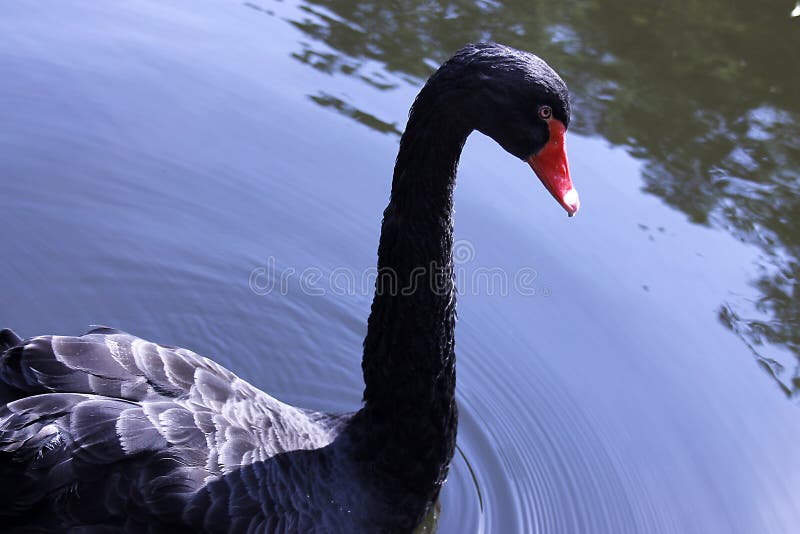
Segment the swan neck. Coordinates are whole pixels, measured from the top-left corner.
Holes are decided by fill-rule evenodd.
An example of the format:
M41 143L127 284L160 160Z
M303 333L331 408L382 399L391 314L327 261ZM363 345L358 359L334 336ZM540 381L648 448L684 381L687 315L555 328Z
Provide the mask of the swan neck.
M367 448L375 457L379 470L410 491L430 490L435 499L454 451L456 430L454 329L456 300L452 264L453 229L452 210L457 163L470 129L462 123L451 102L445 106L442 90L430 87L430 81L417 98L401 141L393 179L391 199L384 213L378 253L378 277L364 346L363 367L365 383L363 418L370 436Z

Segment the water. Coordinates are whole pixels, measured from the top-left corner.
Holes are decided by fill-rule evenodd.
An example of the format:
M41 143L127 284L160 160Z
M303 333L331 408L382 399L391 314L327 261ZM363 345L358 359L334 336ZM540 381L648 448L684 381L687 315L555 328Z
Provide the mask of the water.
M648 2L622 8L587 2L402 2L176 0L105 3L73 0L47 3L20 0L6 4L0 18L0 222L2 237L0 323L24 335L83 332L90 324L109 324L159 342L185 346L214 358L282 400L317 409L357 408L361 390L360 349L372 294L363 280L375 263L380 214L386 202L398 137L412 98L431 69L466 41L493 39L536 52L553 64L571 87L575 105L569 145L573 179L582 196L582 212L569 221L528 170L487 139L473 134L464 150L456 195L459 287L458 361L459 449L440 501L439 532L777 533L797 531L800 471L796 368L800 344L795 296L800 250L800 192L798 20L789 17L792 6L713 1L682 6ZM511 285L490 285L486 272L504 272ZM526 272L523 292L512 277Z

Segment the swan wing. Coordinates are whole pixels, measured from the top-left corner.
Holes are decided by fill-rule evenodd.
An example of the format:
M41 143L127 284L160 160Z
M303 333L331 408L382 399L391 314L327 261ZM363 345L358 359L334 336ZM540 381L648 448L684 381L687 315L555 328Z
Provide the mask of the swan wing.
M59 516L92 513L118 516L123 502L141 509L143 513L171 521L190 495L220 476L287 451L316 449L331 443L336 431L330 422L338 420L319 413L294 408L270 397L221 366L186 349L158 345L123 332L103 327L81 336L41 336L20 341L0 355L0 382L18 393L17 398L0 408L0 469L9 482L0 493L0 515L14 516L43 503ZM82 511L77 501L102 503Z
M40 336L20 341L0 356L0 381L26 395L49 393L86 393L135 402L169 400L180 403L193 411L214 413L254 433L269 455L290 450L314 448L328 443L325 421L331 420L325 414L299 409L281 402L249 384L224 367L187 349L160 345L112 328L98 327L81 336Z
M133 401L157 398L179 398L191 395L198 386L207 383L202 379L212 377L223 383L231 384L237 380L234 374L212 361L186 349L160 345L111 328L98 327L81 336L39 336L23 340L6 350L0 360L0 380L28 394L55 392L74 392L97 394ZM225 391L206 391L211 396L224 396ZM212 387L221 385L213 382Z
M67 393L49 393L19 399L0 408L0 460L4 482L0 487L0 516L23 516L32 509L47 512L34 520L38 523L50 523L52 527L68 524L103 524L126 517L156 517L169 522L178 521L185 503L209 475L207 441L185 408L170 402L150 402L138 403L94 395Z

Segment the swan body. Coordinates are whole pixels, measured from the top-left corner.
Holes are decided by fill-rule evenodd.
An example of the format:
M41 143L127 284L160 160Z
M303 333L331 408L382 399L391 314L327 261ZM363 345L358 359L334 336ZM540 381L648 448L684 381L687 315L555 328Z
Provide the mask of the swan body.
M378 253L378 279L363 350L364 406L350 414L328 414L289 406L262 392L223 367L186 349L159 345L112 328L98 327L81 336L41 336L22 340L10 330L0 331L0 508L0 522L6 531L143 532L411 532L437 498L454 451L457 423L455 396L455 290L452 273L452 194L459 155L468 134L476 129L494 138L511 154L529 163L551 193L570 215L577 211L577 197L569 177L563 136L569 121L569 105L565 83L538 57L500 45L480 44L465 46L430 78L414 103L396 162L390 202L384 213ZM399 291L421 281L414 291Z
M331 444L347 418L291 407L263 393L221 366L186 349L158 345L117 330L101 327L79 337L43 336L16 342L4 355L0 375L7 393L18 393L22 397L0 408L0 450L26 469L3 469L4 483L0 489L4 513L24 512L29 506L48 501L59 513L41 526L56 528L65 516L82 524L101 524L110 515L125 515L130 532L146 530L136 519L149 517L168 524L183 524L197 531L263 532L311 530L313 517L302 510L321 498L315 492L324 490L324 478L308 485L305 495L279 489L299 487L304 478L301 470L277 469L265 461L284 455L284 467L292 463L289 451L321 450ZM270 507L285 510L280 517L268 513ZM330 495L325 494L323 510L330 510ZM335 527L338 522L328 519L327 527Z

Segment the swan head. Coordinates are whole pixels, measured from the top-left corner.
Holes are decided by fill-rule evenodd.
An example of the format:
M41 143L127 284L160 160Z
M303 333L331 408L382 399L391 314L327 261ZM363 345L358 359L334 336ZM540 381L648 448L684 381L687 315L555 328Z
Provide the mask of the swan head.
M543 184L561 206L572 216L579 210L579 196L572 184L567 157L565 136L570 120L570 104L567 85L548 64L537 56L502 45L490 43L467 45L441 68L458 72L453 81L460 80L465 101L461 105L472 128L494 139L509 153L528 163Z

